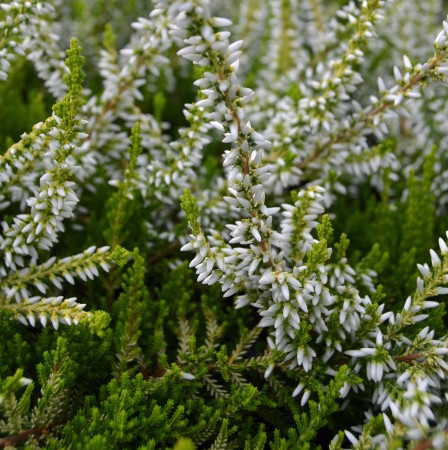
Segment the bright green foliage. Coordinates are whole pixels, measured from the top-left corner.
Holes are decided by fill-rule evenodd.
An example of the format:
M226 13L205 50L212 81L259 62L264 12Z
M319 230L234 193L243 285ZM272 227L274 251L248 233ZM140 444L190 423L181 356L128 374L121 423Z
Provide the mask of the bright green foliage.
M3 380L0 389L2 415L6 418L0 421L1 433L12 437L3 439L2 445L6 446L27 441L29 445L41 444L47 440L46 436L53 428L63 423L67 416L69 408L69 389L73 383L74 379L75 362L70 359L67 346L67 340L61 337L57 342L57 348L52 352L45 352L43 356L44 361L37 366L38 379L41 389L35 408L31 408L31 397L34 386L30 380L23 378L23 372L19 369L14 375ZM21 393L24 385L28 387Z
M64 144L68 143L74 134L75 130L74 127L76 115L83 102L81 95L82 86L85 76L82 70L85 60L81 52L81 48L76 38L73 38L70 43L70 48L67 52L67 58L65 63L69 70L64 79L68 90L68 95L65 96L63 100L57 103L53 107L53 111L62 120L61 128L65 133L65 140Z
M119 378L127 369L128 365L137 362L141 370L145 371L144 360L141 348L138 343L141 333L139 328L143 317L143 305L149 301L149 296L145 286L145 267L144 260L139 254L137 249L132 254L133 262L133 266L123 278L123 290L118 299L115 306L119 311L118 322L116 326L116 334L118 338L116 345L116 354L117 360L114 372Z
M200 233L200 227L198 219L199 217L199 210L198 205L195 199L191 194L191 192L187 189L185 189L184 194L181 198L181 206L183 210L194 233Z
M139 198L137 193L136 180L136 167L137 159L142 150L141 145L141 134L140 124L136 123L133 128L131 134L131 145L128 150L129 156L129 161L127 167L124 172L124 179L117 182L117 190L109 199L106 206L106 216L108 224L108 228L104 234L107 241L112 248L124 242L129 235L129 230L125 230L132 218L138 213Z

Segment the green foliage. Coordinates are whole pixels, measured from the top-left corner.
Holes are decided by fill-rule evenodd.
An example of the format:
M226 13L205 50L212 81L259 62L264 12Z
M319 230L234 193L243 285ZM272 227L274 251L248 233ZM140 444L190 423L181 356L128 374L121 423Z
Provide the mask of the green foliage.
M68 89L68 94L59 102L53 106L53 111L62 121L61 127L65 132L65 141L67 144L75 131L73 127L77 113L83 102L81 96L82 86L85 76L82 70L85 60L84 56L82 56L81 49L77 39L73 38L70 43L70 48L67 52L67 58L65 63L69 70L64 79Z
M131 133L131 145L128 150L129 156L129 161L124 172L124 180L117 182L117 190L108 200L106 206L106 217L108 224L108 228L104 233L106 240L113 249L118 245L123 244L129 236L130 232L139 232L143 233L143 230L129 228L130 221L140 212L138 207L141 207L141 201L135 185L137 159L142 150L141 145L141 133L140 124L137 122L134 126Z
M138 361L141 370L145 371L143 354L138 342L141 335L140 326L142 320L144 316L144 306L149 300L149 296L145 286L145 263L143 258L139 255L138 250L134 250L133 255L133 266L123 278L123 290L114 306L119 312L115 333L117 337L116 348L116 355L117 359L114 372L119 378L127 369L128 365Z
M43 362L37 366L38 381L41 388L35 407L31 408L31 397L34 386L31 380L23 378L23 373L20 369L13 375L2 381L0 388L1 408L4 419L0 420L0 432L8 437L3 440L2 445L6 446L18 443L38 444L39 441L46 441L46 436L52 428L63 423L67 416L69 409L69 390L75 380L74 371L77 364L70 358L66 339L59 337L56 348L53 352L45 352L43 356ZM23 391L23 386L27 386L24 392L19 396L20 391Z
M195 198L191 194L190 190L185 189L184 194L181 198L181 206L183 210L194 233L200 233L199 215L199 208Z

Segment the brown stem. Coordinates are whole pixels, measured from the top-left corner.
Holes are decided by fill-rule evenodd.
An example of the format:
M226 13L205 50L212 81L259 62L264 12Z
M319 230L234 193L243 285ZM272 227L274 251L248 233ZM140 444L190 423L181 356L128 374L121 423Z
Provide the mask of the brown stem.
M51 429L52 425L46 425L48 426L38 427L33 429L25 430L18 434L4 438L0 440L0 448L3 448L17 444L27 440L30 436L39 436L49 434Z
M227 107L231 113L233 118L237 125L239 134L243 133L242 132L242 127L240 118L235 107L229 97L227 90L223 94L224 100ZM250 155L245 153L244 158L244 173L245 175L249 174L250 168ZM219 67L216 57L214 57L214 61L215 69L218 75L219 81L225 81L225 77ZM263 237L261 237L260 247L265 254L268 250L268 246L266 242ZM260 236L262 236L261 227L260 223L258 223L257 226ZM273 266L273 262L270 256L268 262L269 266ZM256 213L254 211L250 211L251 216L254 218L256 217ZM240 137L239 142L240 147L243 141Z
M402 362L410 363L418 359L423 357L423 355L419 353L413 353L411 354L394 356L393 358L395 361Z
M428 440L423 440L418 443L416 447L414 447L414 450L425 450L432 449L432 440L430 439Z

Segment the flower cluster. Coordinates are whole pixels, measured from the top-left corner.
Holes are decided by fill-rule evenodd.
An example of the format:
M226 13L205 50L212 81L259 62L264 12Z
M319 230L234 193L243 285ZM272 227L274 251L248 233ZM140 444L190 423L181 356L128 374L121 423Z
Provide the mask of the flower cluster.
M34 64L40 78L44 80L46 87L56 98L60 98L66 93L66 87L64 83L64 76L66 72L63 59L63 53L59 47L58 42L59 37L54 27L56 16L56 10L50 2L21 0L8 3L2 3L0 6L7 14L1 24L2 40L0 44L0 56L1 60L0 73L0 79L6 80L13 59L18 55L23 55Z
M0 307L25 324L35 326L37 318L44 327L49 318L56 329L59 323L75 324L91 315L82 311L85 305L78 304L75 298L64 300L62 296L42 298L34 295L37 291L45 295L48 289L46 279L58 290L63 290L63 280L73 284L75 276L85 280L99 275L97 265L108 271L113 260L108 247L99 248L98 252L93 245L81 254L56 260L54 256L38 266L39 251L51 249L58 240L58 234L64 231L64 220L73 217L78 198L75 192L75 162L74 153L83 134L79 130L82 125L78 113L81 103L81 87L84 77L82 70L83 61L77 41L73 39L66 63L69 71L65 78L68 89L66 96L54 106L54 114L44 122L36 125L30 134L24 134L20 142L12 146L0 159L0 167L4 168L0 187L4 193L2 197L2 209L7 207L17 198L17 182L30 173L32 182L41 169L39 184L33 195L25 200L30 213L19 214L11 219L2 221L3 232L0 238L0 247L3 259L0 269Z
M405 340L424 361L428 359L423 350L428 345L433 353L425 376L397 393L396 379L403 376L393 360L407 357L399 353L404 341L396 337L402 328L426 319L425 309L438 306L438 302L425 300L444 289L434 287L445 283L446 269L435 252L431 251L434 274L425 266L418 266L427 280L427 288L420 278L416 295L406 301L403 312L395 314L365 295L361 295L354 276L356 272L349 266L342 269L340 260L329 264L333 251L327 245L331 230L328 219L324 219L318 230L318 241L310 233L317 225L316 219L323 213L324 191L320 186L300 191L294 206L285 204L280 234L273 227L273 217L279 208L266 208L264 184L269 178L269 166L262 165L263 148L269 148L269 142L245 121L244 105L253 92L240 86L236 78L241 46L240 42L229 43L227 34L212 28L231 24L220 18L210 18L198 7L187 4L178 15L179 29L175 28L176 35L182 35L185 47L177 53L205 68L205 78L196 81L206 98L196 105L214 110L207 114L211 124L224 135L223 143L231 145L231 149L224 152L223 159L230 196L223 198L244 218L226 226L230 229L228 241L217 230L211 230L209 239L203 233L197 217L197 207L188 190L182 200L193 233L188 244L181 249L197 251L191 263L198 275L198 281L208 284L221 283L225 298L236 294L235 304L238 309L251 303L262 318L258 326L272 328L267 341L273 352L283 352L291 370L302 368L304 372L293 396L303 392L301 406L307 402L312 392L306 386L314 381L315 373L309 379L306 374L312 370L315 358L333 366L347 346L360 342L367 345L359 351L345 350L352 358L349 367L358 375L365 367L367 380L378 384L371 401L384 411L391 410L394 417L409 428L408 438L416 440L426 434L418 429L427 428L435 417L429 406L431 401L441 402L441 387L446 374L446 341ZM392 103L397 108L405 98L414 98L414 88L429 72L433 77L443 69L439 64L447 58L444 29L435 40L436 54L427 64L413 67L408 58L404 56L405 76L395 67L396 86L387 90L380 79L380 90L386 93L381 101L374 100L375 108L358 113L353 123L370 119L375 127L379 125L382 112ZM365 388L362 384L343 388L340 394L346 397L352 389ZM345 11L339 15L356 24L356 18ZM361 7L369 11L374 7L365 1ZM333 89L323 77L322 82L326 89ZM420 400L426 407L425 412L417 407ZM347 69L344 73L351 79L351 72ZM390 391L398 398L391 401ZM429 333L425 328L419 338ZM299 102L299 107L305 105L305 99ZM338 95L330 97L338 103ZM441 240L442 252L446 244ZM272 365L265 375L272 373ZM388 331L383 339L383 328ZM428 392L429 386L436 392Z

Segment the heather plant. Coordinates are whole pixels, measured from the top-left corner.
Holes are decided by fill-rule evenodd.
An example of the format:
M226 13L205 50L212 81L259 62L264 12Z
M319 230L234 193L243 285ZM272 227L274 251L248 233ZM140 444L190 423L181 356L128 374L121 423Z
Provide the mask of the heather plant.
M448 291L448 226L445 219L448 201L448 19L448 5L442 1L372 0L229 0L101 1L20 0L0 4L0 214L0 448L171 449L442 449L448 447L448 340L445 302Z

